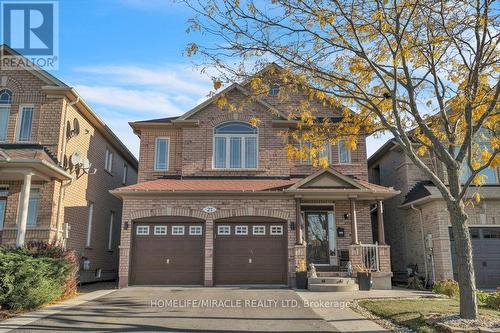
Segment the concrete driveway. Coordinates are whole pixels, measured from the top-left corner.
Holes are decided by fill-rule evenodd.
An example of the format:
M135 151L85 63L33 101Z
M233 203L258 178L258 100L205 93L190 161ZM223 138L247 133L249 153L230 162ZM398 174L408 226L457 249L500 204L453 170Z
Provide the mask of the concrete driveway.
M146 331L165 332L324 332L339 332L335 328L309 307L304 305L304 301L292 290L284 289L220 288L184 288L162 287L132 287L113 292L93 300L37 320L12 332L142 332Z

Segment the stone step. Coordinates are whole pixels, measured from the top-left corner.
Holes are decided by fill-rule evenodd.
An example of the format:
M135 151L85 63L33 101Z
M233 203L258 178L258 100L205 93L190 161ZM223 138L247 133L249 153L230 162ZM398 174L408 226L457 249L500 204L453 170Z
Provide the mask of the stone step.
M356 283L355 279L351 278L337 277L318 277L314 278L308 278L308 283L311 284L344 284L342 283L349 284L354 284Z
M348 292L352 291L359 290L358 285L354 283L355 284L348 284L344 283L338 284L331 283L333 284L310 284L309 282L308 286L308 290L312 292Z
M316 275L319 277L342 277L347 278L349 277L347 272L330 271L326 271L318 272L317 270Z

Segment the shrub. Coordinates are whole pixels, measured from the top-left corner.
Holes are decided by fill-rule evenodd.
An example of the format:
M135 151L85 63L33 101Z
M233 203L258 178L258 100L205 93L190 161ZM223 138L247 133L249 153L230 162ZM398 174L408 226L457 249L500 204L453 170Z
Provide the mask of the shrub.
M486 293L486 297L484 298L484 302L485 306L494 310L500 311L500 291L497 291L493 293Z
M0 306L5 309L20 310L27 310L36 308L44 304L58 299L63 296L69 295L74 293L76 289L76 267L73 252L67 252L59 247L48 246L32 247L28 246L22 249L15 249L0 247Z
M445 280L439 281L434 284L433 291L434 293L446 295L450 297L455 297L459 295L459 287L458 282L455 281L451 279L447 279L449 280Z

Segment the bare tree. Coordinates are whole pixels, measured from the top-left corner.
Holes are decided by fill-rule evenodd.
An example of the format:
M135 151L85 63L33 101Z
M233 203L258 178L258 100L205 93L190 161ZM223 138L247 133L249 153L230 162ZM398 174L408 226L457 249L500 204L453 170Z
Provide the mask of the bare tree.
M213 79L216 90L226 80L247 78L254 69L250 64L272 60L282 65L279 77L291 89L300 89L310 96L344 110L342 120L334 123L326 120L319 126L309 126L314 120L306 105L296 110L296 118L305 126L299 126L300 133L315 142L310 154L319 159L319 147L326 141L334 142L341 137L348 137L349 145L354 148L360 133L390 132L415 165L425 172L439 190L447 206L456 243L460 292L460 313L463 318L476 318L478 314L471 244L466 214L467 190L472 185L480 185L484 182L483 169L500 165L499 112L497 104L500 91L499 76L499 16L493 0L279 0L266 1L241 0L183 0L194 12L188 31L198 31L219 43L190 44L187 49L188 55L203 54L203 62L221 69L221 75ZM446 176L441 177L425 163L424 156L431 152L445 166ZM269 83L254 77L250 85L257 93L269 88ZM471 170L468 179L461 183L461 171L465 168ZM290 147L289 155L303 156L303 151Z

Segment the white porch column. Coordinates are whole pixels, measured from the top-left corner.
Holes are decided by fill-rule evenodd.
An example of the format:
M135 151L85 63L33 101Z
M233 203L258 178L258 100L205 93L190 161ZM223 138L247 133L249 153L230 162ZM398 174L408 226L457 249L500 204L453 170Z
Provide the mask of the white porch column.
M16 246L20 247L24 246L25 240L27 222L28 214L28 210L30 194L31 183L32 173L29 172L24 175L24 181L21 193L20 199L20 203L18 219L18 228L16 242Z
M358 233L357 220L355 199L351 198L350 201L350 207L351 227L351 244L359 244Z

